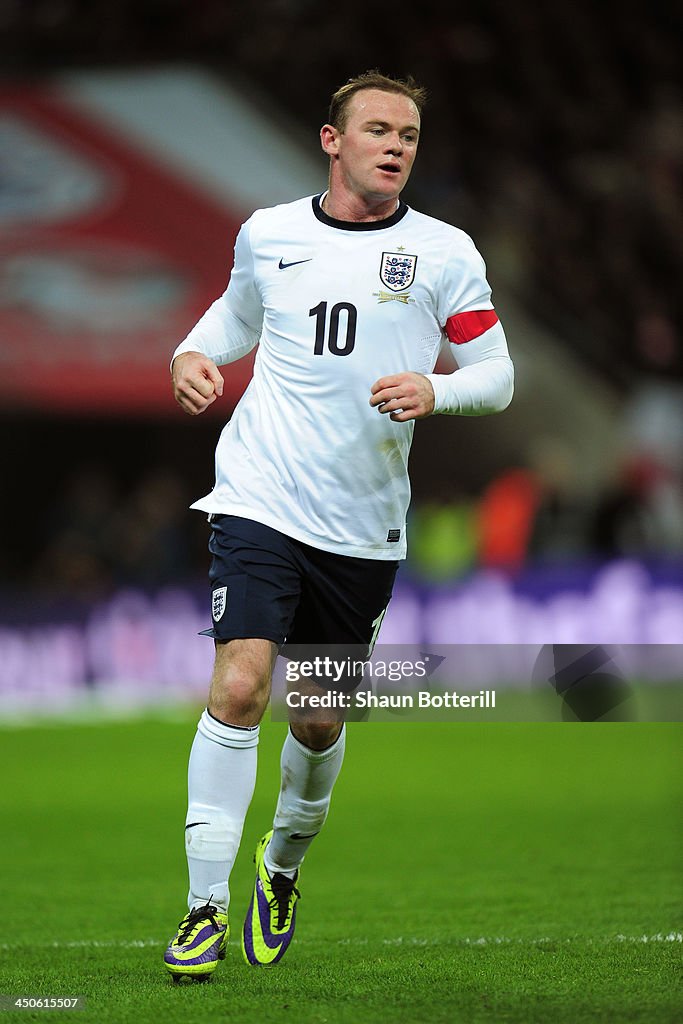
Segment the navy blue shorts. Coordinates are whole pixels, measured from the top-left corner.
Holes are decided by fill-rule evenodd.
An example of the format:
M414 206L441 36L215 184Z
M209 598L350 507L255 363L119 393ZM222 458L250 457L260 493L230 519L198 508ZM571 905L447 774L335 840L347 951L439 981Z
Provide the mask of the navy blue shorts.
M209 576L212 592L212 628L202 632L220 642L240 638L265 638L281 646L286 642L288 649L297 644L357 644L371 646L391 596L399 562L345 556L323 551L289 537L263 524L238 516L215 514L210 519L212 529L209 544L212 560Z

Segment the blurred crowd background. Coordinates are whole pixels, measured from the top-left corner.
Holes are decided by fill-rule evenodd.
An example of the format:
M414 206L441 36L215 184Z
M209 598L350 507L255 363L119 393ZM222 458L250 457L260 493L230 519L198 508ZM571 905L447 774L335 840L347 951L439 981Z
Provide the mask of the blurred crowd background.
M380 65L391 74L411 73L428 86L431 96L422 151L411 194L416 204L479 235L489 222L508 232L524 295L536 314L567 331L588 360L612 381L628 385L643 371L683 375L683 355L679 331L681 313L683 114L679 79L681 15L675 4L579 0L571 5L481 0L450 3L426 0L417 9L403 12L352 0L333 11L310 0L197 0L190 4L182 0L4 0L0 6L5 71L22 73L65 67L177 60L196 60L234 78L304 126L315 130L324 120L329 93L356 70Z
M503 445L472 459L448 448L457 434L432 421L416 428L408 577L443 585L483 568L515 574L547 564L603 563L621 557L683 567L683 346L681 339L683 112L679 72L680 9L669 3L577 0L571 5L485 0L452 3L424 0L416 9L348 1L335 9L306 0L193 0L0 0L2 64L6 88L25 89L62 70L192 64L210 69L314 148L329 96L347 77L372 66L395 75L411 73L430 90L424 136L407 200L418 208L471 232L488 258L495 299L498 281L531 320L569 353L616 411L617 429L601 474L586 484L583 453L566 430L554 431L555 407L544 394L524 390L525 359L518 364L518 399L533 406L546 428L531 435L516 426ZM64 590L93 597L133 583L148 588L204 578L206 523L186 507L212 486L212 453L220 423L192 423L175 409L153 419L113 414L74 416L12 406L3 413L4 542L0 572L13 589ZM512 355L517 338L508 330ZM169 353L180 338L168 337Z

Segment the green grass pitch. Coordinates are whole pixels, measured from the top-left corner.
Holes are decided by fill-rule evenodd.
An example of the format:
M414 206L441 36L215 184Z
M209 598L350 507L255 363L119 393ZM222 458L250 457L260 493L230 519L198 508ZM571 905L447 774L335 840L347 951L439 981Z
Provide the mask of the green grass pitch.
M232 882L232 934L228 956L209 984L173 986L162 966L162 952L184 909L187 884L182 840L187 755L199 708L169 716L113 723L0 728L1 886L0 995L86 997L84 1012L24 1011L0 1013L1 1019L91 1022L207 1022L345 1024L411 1022L561 1024L682 1021L681 982L681 726L676 724L373 723L350 725L346 763L336 789L328 822L304 865L297 936L284 962L273 969L252 969L242 963L238 936L252 885L252 846L270 824L277 788L279 751L284 725L263 724L258 784Z

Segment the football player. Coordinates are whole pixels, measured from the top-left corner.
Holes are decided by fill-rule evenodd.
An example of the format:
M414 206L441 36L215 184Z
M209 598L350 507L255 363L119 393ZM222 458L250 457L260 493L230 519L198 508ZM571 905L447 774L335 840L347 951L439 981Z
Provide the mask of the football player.
M400 198L417 154L425 92L416 83L369 72L349 81L335 93L319 138L329 161L329 184L323 193L252 214L239 231L230 283L173 354L172 375L175 398L186 412L198 416L223 394L222 367L259 345L252 380L217 442L215 487L193 506L210 515L212 618L215 660L207 707L200 719L189 762L189 800L185 836L190 883L188 911L165 953L165 965L174 977L207 977L225 955L228 932L229 879L255 784L260 721L268 701L274 664L281 646L342 644L370 651L389 601L398 565L406 552L405 523L410 493L407 466L415 420L434 414L483 415L504 410L513 395L513 371L503 330L493 308L483 260L463 231L409 208ZM255 889L242 931L242 951L249 965L273 964L282 958L294 934L301 862L324 823L344 754L345 728L340 714L292 720L281 754L282 781L272 827L257 844ZM458 370L441 376L433 372L444 334L452 343Z

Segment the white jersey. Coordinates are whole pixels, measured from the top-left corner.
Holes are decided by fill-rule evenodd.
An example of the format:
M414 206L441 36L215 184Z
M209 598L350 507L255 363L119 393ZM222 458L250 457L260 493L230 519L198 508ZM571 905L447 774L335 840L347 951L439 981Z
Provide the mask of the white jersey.
M215 489L192 506L207 512L231 514L255 520L319 549L350 556L390 560L406 557L406 517L410 496L407 462L415 423L398 423L369 405L371 385L380 377L405 371L432 373L448 323L465 311L492 311L484 264L471 239L461 231L400 204L395 214L384 221L352 223L333 220L321 208L319 196L310 198L255 212L241 229L236 242L234 266L227 291L211 307L176 352L201 351L220 364L238 358L260 341L252 379L217 443ZM486 312L485 334L503 333L493 313Z

